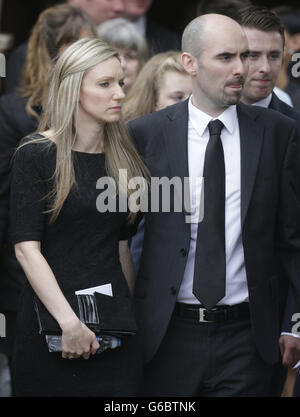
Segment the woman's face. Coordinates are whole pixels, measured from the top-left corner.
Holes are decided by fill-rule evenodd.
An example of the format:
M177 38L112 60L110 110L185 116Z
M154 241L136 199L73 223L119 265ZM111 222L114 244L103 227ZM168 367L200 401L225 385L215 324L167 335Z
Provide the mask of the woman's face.
M155 110L159 110L176 103L183 101L188 98L192 91L191 81L191 77L187 74L183 74L176 71L170 71L165 72L163 76L159 86L158 97Z
M124 92L127 93L133 84L139 72L140 68L140 63L138 57L137 52L132 49L115 48L117 51L119 55L121 63L122 68L124 72L124 81L125 83L124 88Z
M124 75L119 61L116 57L112 57L90 69L84 76L83 79L80 92L78 121L97 123L102 122L114 122L119 120L121 111L121 103L125 96L123 91Z

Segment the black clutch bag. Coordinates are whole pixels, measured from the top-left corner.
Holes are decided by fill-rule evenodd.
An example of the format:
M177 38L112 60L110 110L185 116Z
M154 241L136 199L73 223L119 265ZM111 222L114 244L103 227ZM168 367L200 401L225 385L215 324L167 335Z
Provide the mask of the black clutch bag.
M68 302L81 321L89 327L96 335L105 334L117 336L128 335L134 335L137 331L137 327L131 299L129 297L111 296L95 292L91 295L73 295L68 298ZM62 331L59 325L39 299L35 295L34 300L34 306L37 316L40 334L49 335L61 335Z

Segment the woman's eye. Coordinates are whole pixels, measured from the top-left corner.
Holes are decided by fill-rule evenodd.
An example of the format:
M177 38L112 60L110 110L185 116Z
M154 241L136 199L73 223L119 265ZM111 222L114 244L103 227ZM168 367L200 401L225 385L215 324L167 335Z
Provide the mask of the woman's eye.
M99 84L101 87L108 87L109 85L109 83L107 82L103 82Z
M120 81L119 83L120 87L122 87L126 84L125 83L124 81Z

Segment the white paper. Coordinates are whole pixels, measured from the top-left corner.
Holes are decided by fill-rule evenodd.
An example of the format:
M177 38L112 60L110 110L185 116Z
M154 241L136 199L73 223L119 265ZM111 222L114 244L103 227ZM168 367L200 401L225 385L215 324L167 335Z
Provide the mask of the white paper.
M86 294L93 295L94 292L96 292L107 295L112 296L112 286L109 282L109 284L107 284L99 286L89 288L76 291L75 292L76 295L81 295Z

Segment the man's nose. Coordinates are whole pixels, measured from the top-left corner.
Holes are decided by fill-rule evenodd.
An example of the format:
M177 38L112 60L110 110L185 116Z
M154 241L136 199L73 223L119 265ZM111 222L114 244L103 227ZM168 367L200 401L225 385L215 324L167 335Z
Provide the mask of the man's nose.
M236 65L234 71L234 75L238 75L245 76L248 72L248 61L242 58L238 58L236 62Z
M261 57L260 61L259 72L268 73L270 70L270 65L269 61L267 57Z

